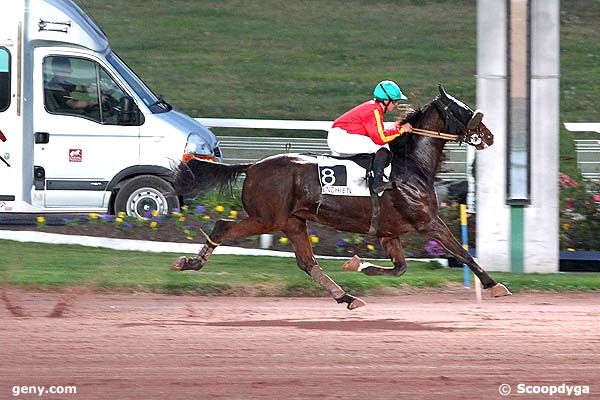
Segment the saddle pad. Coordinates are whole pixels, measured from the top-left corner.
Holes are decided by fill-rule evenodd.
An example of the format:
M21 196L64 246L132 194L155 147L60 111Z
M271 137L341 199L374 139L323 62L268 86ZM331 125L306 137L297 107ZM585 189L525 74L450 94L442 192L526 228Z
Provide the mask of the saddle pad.
M370 197L370 192L366 178L367 171L351 160L332 158L325 156L317 156L317 163L322 195L323 194L345 196L355 196ZM388 177L391 170L391 165L385 169L385 173Z

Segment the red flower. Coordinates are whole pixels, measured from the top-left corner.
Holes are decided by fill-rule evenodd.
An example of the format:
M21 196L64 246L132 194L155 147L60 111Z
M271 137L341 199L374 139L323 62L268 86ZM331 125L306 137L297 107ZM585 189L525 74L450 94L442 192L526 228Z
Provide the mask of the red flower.
M577 181L569 176L563 173L559 173L559 183L561 188L568 188L577 187L578 185Z

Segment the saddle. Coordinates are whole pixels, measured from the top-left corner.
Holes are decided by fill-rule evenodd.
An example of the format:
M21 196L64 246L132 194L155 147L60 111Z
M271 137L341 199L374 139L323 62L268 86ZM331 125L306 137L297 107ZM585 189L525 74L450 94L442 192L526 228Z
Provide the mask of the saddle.
M374 155L369 153L362 153L357 155L347 156L341 156L330 154L325 154L323 155L332 158L342 160L349 160L355 163L369 172L371 171Z
M340 189L336 190L334 183L337 184L338 179L333 175L340 172L335 172L333 167L321 167L321 162L318 162L321 185L323 194L362 196L366 196L370 197L372 206L371 225L369 230L369 234L374 234L378 231L380 211L379 196L373 190L371 186L373 178L373 161L376 154L366 153L363 153L351 156L341 156L329 154L322 155L330 159L338 160L342 163L353 163L365 171L362 180L363 189L356 190L356 187L350 187L344 190ZM341 174L342 176L343 185L351 185L350 182L350 171L346 177L346 169L345 168ZM391 157L389 157L386 164L385 168L388 169L391 163ZM326 175L323 168L327 170L330 175Z

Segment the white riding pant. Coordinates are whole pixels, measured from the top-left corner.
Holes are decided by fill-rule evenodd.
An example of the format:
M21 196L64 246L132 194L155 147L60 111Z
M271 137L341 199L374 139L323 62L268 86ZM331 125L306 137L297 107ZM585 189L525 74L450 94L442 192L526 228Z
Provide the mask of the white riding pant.
M329 129L327 140L328 145L331 150L333 155L344 156L349 156L361 153L376 153L381 148L387 148L389 151L389 145L379 145L373 142L370 137L357 134L353 134L349 133L343 129L336 127Z

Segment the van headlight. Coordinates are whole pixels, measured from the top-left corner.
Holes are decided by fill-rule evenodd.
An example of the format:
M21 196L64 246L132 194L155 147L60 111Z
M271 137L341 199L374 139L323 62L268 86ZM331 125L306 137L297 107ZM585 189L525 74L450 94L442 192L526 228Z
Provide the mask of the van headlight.
M215 156L211 147L201 136L195 133L191 133L188 137L186 145L183 154L182 158L182 162L186 163L192 159L196 158L199 159L211 161L215 161Z

